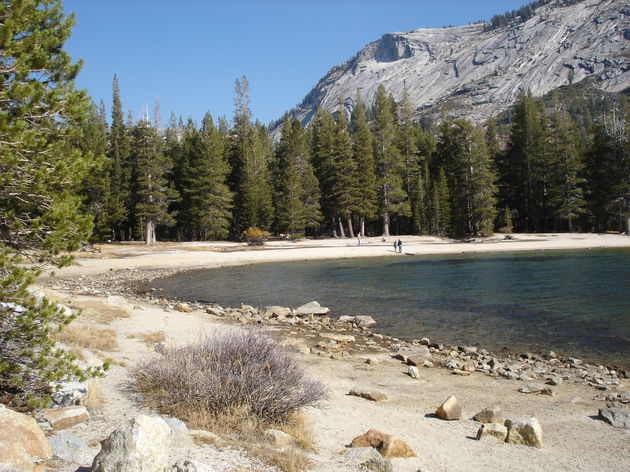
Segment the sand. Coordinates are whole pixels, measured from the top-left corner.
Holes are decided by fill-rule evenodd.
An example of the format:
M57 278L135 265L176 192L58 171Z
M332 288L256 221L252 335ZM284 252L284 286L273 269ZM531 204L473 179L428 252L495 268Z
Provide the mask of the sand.
M409 442L418 455L415 459L394 459L394 471L576 471L630 471L630 431L614 428L596 418L598 409L605 406L604 401L594 399L600 392L588 386L566 383L554 388L556 396L526 395L516 391L524 382L489 377L477 372L467 377L456 376L444 368L422 368L418 381L405 375L406 367L386 353L373 354L383 362L372 367L364 363L366 354L354 354L338 360L311 354L296 354L309 373L327 385L328 397L320 408L309 408L306 412L315 434L315 450L311 454L314 472L359 470L357 461L341 453L354 437L373 427ZM82 295L45 288L59 278L94 275L134 267L140 269L186 269L278 261L393 255L392 238L383 244L380 238L365 238L359 248L354 240L327 240L271 243L263 250L247 250L241 246L227 243L163 245L148 249L135 245L108 245L98 254L78 255L78 265L60 270L53 279L44 276L39 283L51 296L78 307L106 302L104 297ZM116 330L120 347L118 351L101 354L117 361L106 378L97 382L108 401L94 413L90 421L72 431L89 440L102 439L123 420L143 412L150 412L129 389L130 369L137 361L157 354L133 334L164 331L169 342L180 344L197 339L199 335L225 329L227 321L202 312L182 313L137 300L130 300L129 317L116 319L106 326ZM505 241L500 238L464 243L425 237L402 237L404 252L414 254L441 254L467 252L630 247L630 238L618 235L547 234L543 235L515 235L513 240ZM541 422L546 446L542 449L474 439L479 425L470 419L477 411L495 404L501 405L507 418L534 416ZM220 472L245 467L255 471L257 466L240 451L215 449L209 446L176 451L173 458L188 457L207 462ZM436 408L451 394L461 401L464 414L461 421L446 422L432 416ZM375 403L346 394L354 387L382 391L390 398L387 403ZM282 335L305 340L307 333L285 330ZM80 316L74 323L95 324ZM615 392L628 390L626 379Z

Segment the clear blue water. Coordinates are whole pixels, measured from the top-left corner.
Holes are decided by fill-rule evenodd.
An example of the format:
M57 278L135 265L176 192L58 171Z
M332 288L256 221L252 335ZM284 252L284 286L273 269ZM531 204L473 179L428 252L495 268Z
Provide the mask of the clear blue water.
M242 303L258 306L279 305L295 307L313 299L331 308L334 316L364 314L372 315L379 323L375 331L407 339L426 337L447 344L473 344L497 351L506 347L513 351L555 351L624 367L630 366L630 250L590 250L586 251L555 251L437 256L397 256L374 258L261 264L238 267L193 271L155 282L152 286L163 289L162 294L185 299L219 303L224 306L238 306Z

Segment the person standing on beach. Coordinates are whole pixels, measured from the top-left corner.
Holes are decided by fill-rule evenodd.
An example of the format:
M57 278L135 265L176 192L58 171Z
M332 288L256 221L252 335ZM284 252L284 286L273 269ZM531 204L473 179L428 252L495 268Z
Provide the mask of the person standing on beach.
M398 252L402 254L402 252L403 244L401 240L399 239L397 242L398 248Z
M395 240L393 244L394 248L394 251L395 253L398 252L398 241Z

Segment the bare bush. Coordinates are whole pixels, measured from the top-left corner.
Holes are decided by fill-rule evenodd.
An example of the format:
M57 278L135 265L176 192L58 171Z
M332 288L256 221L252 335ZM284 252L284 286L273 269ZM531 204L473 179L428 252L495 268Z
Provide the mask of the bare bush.
M274 422L285 420L289 414L302 407L316 405L324 397L324 388L321 383L308 378L295 359L274 339L252 330L242 331L229 331L202 339L199 343L167 350L162 357L140 364L135 370L137 388L153 401L157 407L172 413L174 405L187 405L187 411L192 408L207 411L218 417L236 411L245 411L263 421Z

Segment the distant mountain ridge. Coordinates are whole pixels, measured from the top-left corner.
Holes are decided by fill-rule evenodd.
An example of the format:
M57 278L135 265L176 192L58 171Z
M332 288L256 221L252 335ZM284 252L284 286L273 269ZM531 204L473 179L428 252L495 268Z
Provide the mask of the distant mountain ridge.
M435 29L419 29L409 32L388 33L368 45L346 62L331 69L317 84L291 114L305 125L312 119L318 107L335 111L341 98L348 113L352 111L358 90L366 103L371 104L380 83L399 101L406 89L417 114L426 113L438 117L446 110L450 116L467 118L476 123L485 121L510 107L520 93L529 91L535 96L541 96L558 87L590 78L597 88L612 92L620 92L630 87L630 3L624 0L583 0L568 6L556 1L538 7L526 21L490 28L484 23L464 26Z

